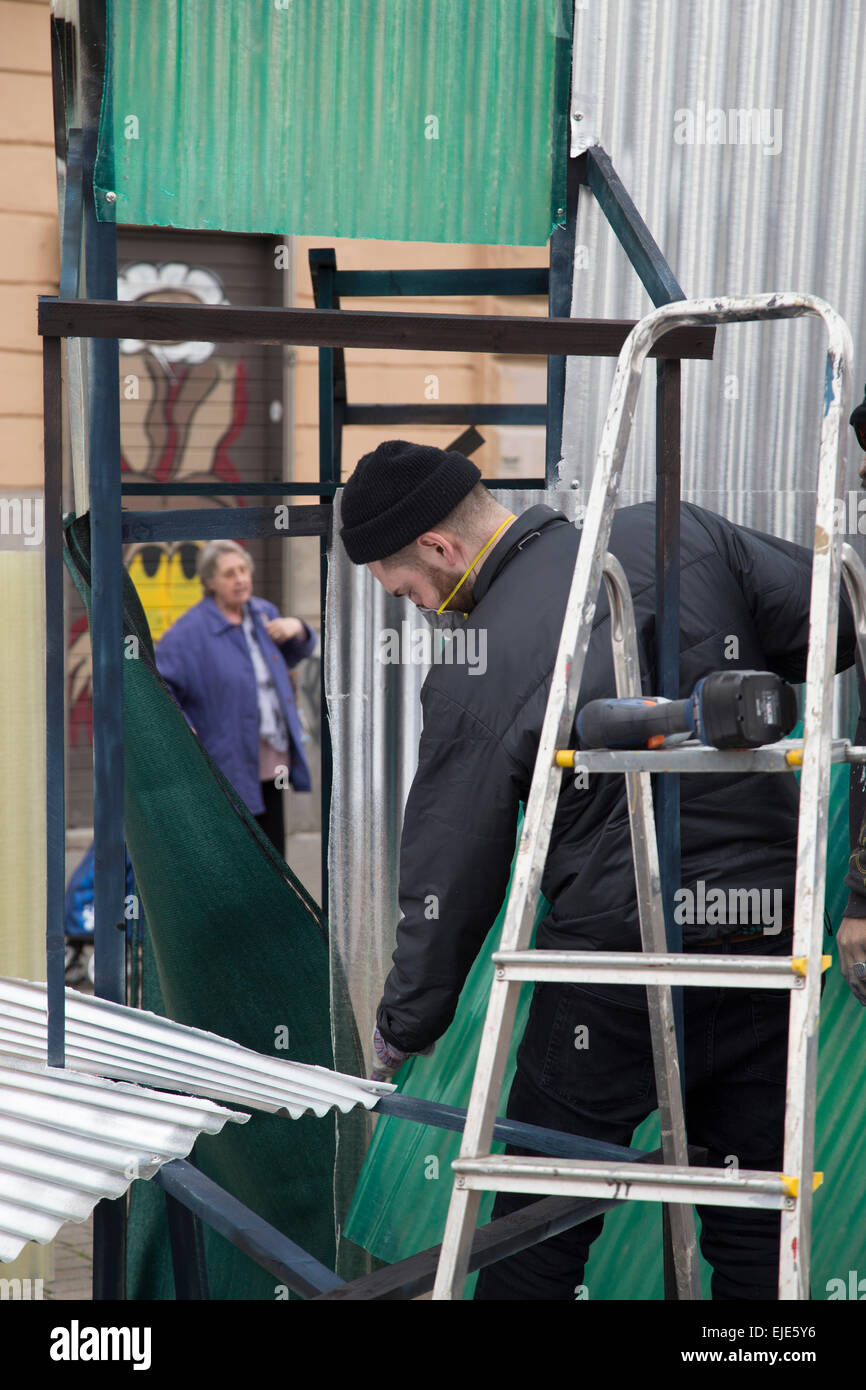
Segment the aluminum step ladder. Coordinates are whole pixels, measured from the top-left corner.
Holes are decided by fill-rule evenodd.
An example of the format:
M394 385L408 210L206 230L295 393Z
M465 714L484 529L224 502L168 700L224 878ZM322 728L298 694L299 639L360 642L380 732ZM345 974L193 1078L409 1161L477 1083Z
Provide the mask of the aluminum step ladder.
M830 959L821 955L830 767L833 761L865 761L866 751L830 737L840 578L843 568L852 597L861 655L866 654L866 570L834 526L834 500L842 497L853 348L849 328L828 304L816 296L784 293L672 302L648 314L633 328L619 355L563 624L505 916L459 1156L451 1165L455 1175L433 1295L434 1300L461 1299L481 1192L488 1190L670 1202L673 1263L678 1298L700 1298L693 1203L781 1209L780 1299L808 1299L812 1188L822 1176L813 1174L818 1025L821 975ZM656 341L672 328L806 316L820 316L828 334L826 386L820 448L803 737L754 750L716 750L696 744L651 751L579 751L569 747L600 585L603 579L609 595L617 695L642 694L632 602L624 571L606 550L645 357ZM663 1164L624 1165L559 1158L490 1155L490 1147L520 986L523 980L646 984L662 1137ZM751 957L667 953L649 772L789 771L802 766L792 957ZM689 1166L670 988L678 985L791 989L783 1174L741 1170L737 1174ZM527 950L564 768L625 773L643 951L633 953Z

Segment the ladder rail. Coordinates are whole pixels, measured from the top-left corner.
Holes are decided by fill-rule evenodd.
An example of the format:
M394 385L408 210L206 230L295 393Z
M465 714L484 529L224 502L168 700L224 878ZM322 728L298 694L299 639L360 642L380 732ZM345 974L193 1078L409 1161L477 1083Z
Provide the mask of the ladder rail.
M793 1212L783 1211L780 1259L780 1297L807 1297L818 1017L830 756L831 690L835 661L841 558L833 527L833 504L844 484L845 434L853 344L845 321L820 297L791 293L678 301L652 311L630 332L618 358L560 638L500 943L501 952L521 951L527 946L557 802L562 768L555 765L555 751L568 745L589 644L625 454L645 358L658 339L675 327L814 316L823 320L828 338L825 407L822 422L806 687L806 711L799 827L794 952L808 957L807 984L791 1001L786 1099L785 1168L798 1176L800 1196ZM487 1153L505 1068L504 1028L513 1028L517 981L493 978L459 1159L471 1159ZM461 1296L479 1193L467 1191L458 1174L452 1193L434 1292L436 1300Z
M673 996L670 984L647 987L648 1013L664 1163L684 1168L688 1163L681 1067L676 1035ZM625 776L642 947L647 954L668 952L650 772L627 772ZM603 577L608 597L616 689L618 697L641 696L642 692L633 602L624 568L613 554L606 552L603 563ZM675 1204L668 1209L674 1279L679 1299L700 1300L701 1292L694 1210L690 1206ZM648 892L641 893L641 885L648 885Z
M794 994L790 1002L785 1115L784 1170L799 1177L799 1196L793 1208L784 1210L781 1218L779 1300L807 1300L810 1295L809 1277L817 1080L817 1062L831 754L833 701L841 572L841 540L834 523L834 503L842 497L845 483L846 437L853 345L847 325L825 301L804 295L804 310L823 319L828 338L824 411L820 445L804 713L804 739L799 811L793 953L808 959L805 989Z

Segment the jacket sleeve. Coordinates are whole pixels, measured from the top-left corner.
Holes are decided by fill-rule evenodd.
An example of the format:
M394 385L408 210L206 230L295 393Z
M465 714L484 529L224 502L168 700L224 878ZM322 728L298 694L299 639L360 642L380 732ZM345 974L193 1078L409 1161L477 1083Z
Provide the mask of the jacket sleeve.
M419 747L419 764L405 808L400 856L399 903L403 916L397 928L397 944L376 1019L385 1041L408 1053L422 1050L442 1035L451 1022L465 978L503 903L514 851L523 772L489 731L438 691L425 698L423 691L424 727Z
M300 620L305 630L305 636L291 639L281 644L276 644L284 659L288 668L292 669L302 660L310 656L316 648L317 635L304 620ZM263 623L266 624L274 618L281 616L278 609L268 601L259 599L258 603Z
M188 649L187 643L180 639L180 635L174 626L167 631L156 645L154 654L159 673L166 683L179 706L183 711L187 695L187 684L188 674L186 664Z
M300 620L303 624L306 636L290 639L279 647L288 667L292 669L302 660L312 655L317 643L317 635L304 620Z
M809 639L808 615L811 596L812 550L752 529L722 523L716 537L726 551L728 564L736 575L773 670L794 684L805 681ZM844 583L841 587L835 670L841 671L853 666L856 650L856 634L850 601Z
M844 881L849 890L849 897L843 916L866 918L866 764L854 764L850 770L849 803L849 829L851 853L848 870ZM857 668L860 713L855 738L855 745L862 746L866 735L866 681L858 659Z

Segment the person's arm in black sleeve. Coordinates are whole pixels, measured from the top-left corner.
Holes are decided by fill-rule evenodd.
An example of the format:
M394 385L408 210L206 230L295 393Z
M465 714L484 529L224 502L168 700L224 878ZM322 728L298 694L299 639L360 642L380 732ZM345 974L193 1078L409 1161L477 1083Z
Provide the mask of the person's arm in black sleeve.
M377 1015L377 1025L385 1042L407 1054L421 1051L437 1040L451 1023L465 978L502 905L514 852L519 802L526 791L525 774L484 726L437 691L424 700L424 727L419 748L419 764L405 808L400 858L399 902L403 917L397 928L397 945Z
M717 544L726 548L729 564L737 576L773 670L791 683L805 682L809 642L809 612L812 570L812 550L749 528L724 526L716 529ZM841 586L835 670L844 671L853 665L856 652L856 635L852 608L843 582Z

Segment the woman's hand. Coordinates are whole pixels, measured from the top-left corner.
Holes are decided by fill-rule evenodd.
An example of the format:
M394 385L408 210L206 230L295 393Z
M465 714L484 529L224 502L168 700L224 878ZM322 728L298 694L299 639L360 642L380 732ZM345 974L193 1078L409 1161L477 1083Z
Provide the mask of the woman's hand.
M277 617L265 623L266 631L273 642L278 645L298 637L303 638L306 634L305 624L296 617Z

